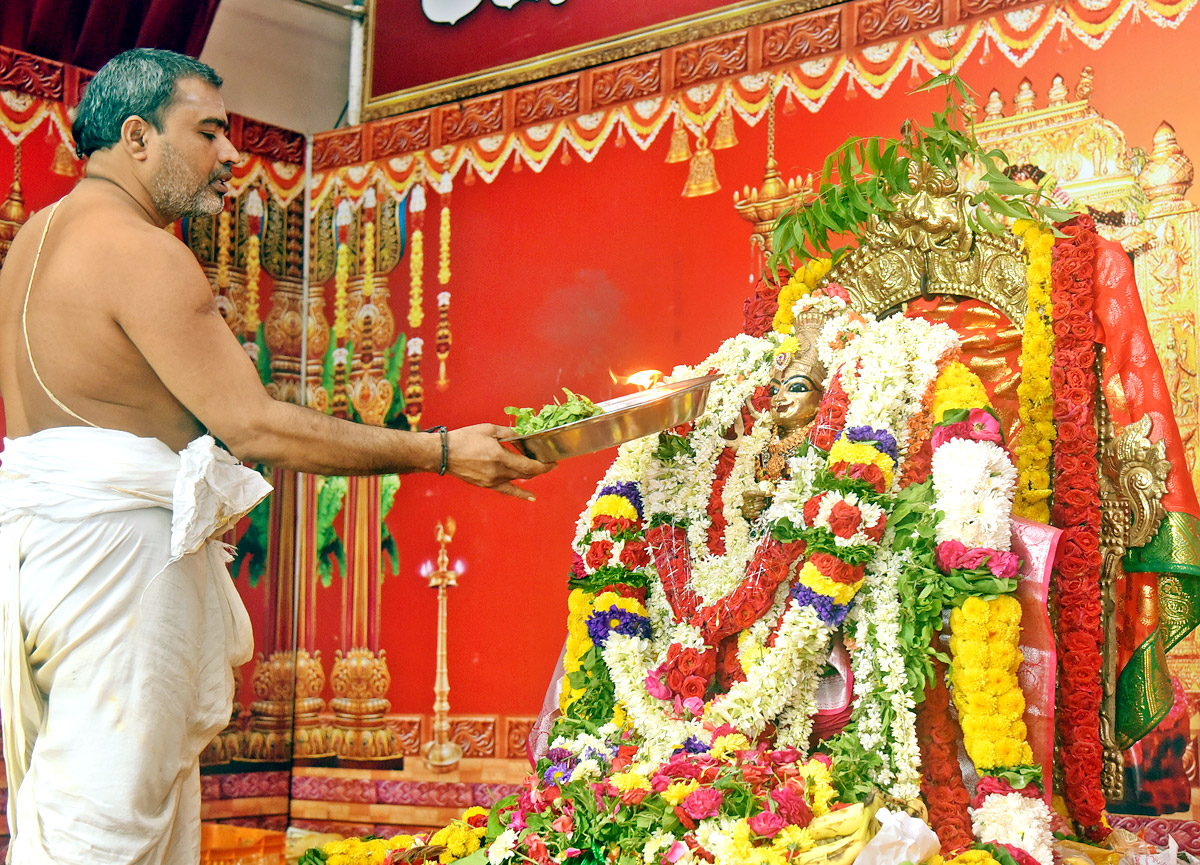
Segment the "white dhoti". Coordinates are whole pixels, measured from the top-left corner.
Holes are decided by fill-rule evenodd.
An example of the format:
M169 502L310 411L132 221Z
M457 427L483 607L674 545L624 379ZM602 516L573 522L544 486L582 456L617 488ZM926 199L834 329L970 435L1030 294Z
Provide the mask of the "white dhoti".
M199 859L199 754L229 720L233 688L232 668L251 659L252 635L248 616L227 572L228 549L216 538L269 492L270 485L203 436L178 455L160 441L111 430L69 426L6 441L0 473L0 707L9 797L10 861L22 865L117 863L124 865L194 865Z

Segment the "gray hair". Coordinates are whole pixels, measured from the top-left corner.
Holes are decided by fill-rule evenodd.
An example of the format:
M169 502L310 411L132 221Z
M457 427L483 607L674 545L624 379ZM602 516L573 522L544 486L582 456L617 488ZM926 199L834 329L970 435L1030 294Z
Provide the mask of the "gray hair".
M219 89L222 83L220 76L209 66L191 57L162 49L136 48L119 54L104 65L87 85L72 126L77 155L85 159L95 151L111 147L120 140L122 124L131 116L140 117L162 132L164 115L173 103L177 82L182 79L197 79Z

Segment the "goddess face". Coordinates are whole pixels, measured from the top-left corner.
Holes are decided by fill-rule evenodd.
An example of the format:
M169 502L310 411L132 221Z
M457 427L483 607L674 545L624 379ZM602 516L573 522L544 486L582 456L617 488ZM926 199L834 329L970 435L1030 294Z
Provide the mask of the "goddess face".
M789 433L810 423L816 415L824 392L821 383L825 377L814 352L803 352L790 357L783 355L776 359L775 373L770 382L770 413L780 435Z

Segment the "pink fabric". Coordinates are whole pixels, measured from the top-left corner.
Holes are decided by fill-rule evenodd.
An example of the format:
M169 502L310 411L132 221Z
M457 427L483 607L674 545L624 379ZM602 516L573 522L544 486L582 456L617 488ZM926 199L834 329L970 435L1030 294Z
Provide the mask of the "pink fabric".
M1052 566L1062 531L1048 525L1014 517L1012 550L1020 557L1022 564L1015 596L1021 604L1022 611L1020 647L1025 659L1018 670L1018 679L1026 700L1024 720L1035 764L1043 768L1043 798L1049 805L1052 795L1053 773L1052 768L1055 715L1055 672L1057 668L1057 652L1048 611L1048 596Z

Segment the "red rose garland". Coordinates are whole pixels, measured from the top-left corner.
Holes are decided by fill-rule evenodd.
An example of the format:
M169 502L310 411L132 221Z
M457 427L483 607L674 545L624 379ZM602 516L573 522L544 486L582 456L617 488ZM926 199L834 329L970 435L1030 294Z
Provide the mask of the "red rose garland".
M945 665L935 660L936 682L917 709L917 733L921 751L922 773L921 790L929 812L929 821L940 841L942 856L949 859L970 847L975 842L968 809L970 795L965 786L958 758L958 744L962 737L959 726L950 713L950 697L945 682Z
M1099 731L1101 647L1103 642L1099 580L1101 557L1099 550L1100 508L1094 421L1094 265L1097 241L1092 218L1083 215L1064 226L1066 236L1055 243L1052 273L1053 326L1056 342L1051 374L1058 439L1053 453L1056 476L1052 523L1064 529L1054 581L1059 647L1058 720L1059 756L1065 783L1064 793L1072 817L1083 832L1094 838L1103 833L1104 798L1100 783L1102 752Z

